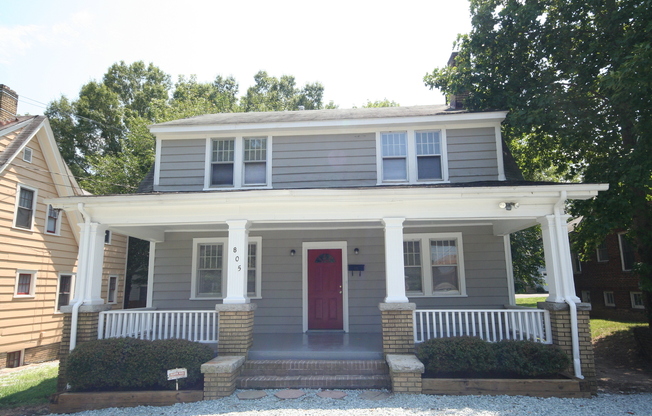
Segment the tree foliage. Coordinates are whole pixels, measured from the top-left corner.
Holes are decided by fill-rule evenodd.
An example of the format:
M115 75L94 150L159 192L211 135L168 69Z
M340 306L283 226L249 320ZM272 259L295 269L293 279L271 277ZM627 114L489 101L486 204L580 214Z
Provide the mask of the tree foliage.
M644 292L652 292L652 177L652 0L552 0L525 2L518 0L471 0L472 32L458 37L456 66L436 69L424 78L425 84L449 94L470 92L466 105L475 110L509 109L503 132L526 175L550 169L569 180L579 178L585 182L607 182L611 187L593 200L571 203L570 213L585 218L578 227L576 245L586 251L592 250L608 233L621 229L628 230L641 260L638 270ZM648 311L652 311L651 299L648 295Z
M362 104L362 108L371 108L392 107L397 107L401 106L397 102L388 100L389 99L385 98L382 100L378 100L374 101L368 100L367 101L363 106Z

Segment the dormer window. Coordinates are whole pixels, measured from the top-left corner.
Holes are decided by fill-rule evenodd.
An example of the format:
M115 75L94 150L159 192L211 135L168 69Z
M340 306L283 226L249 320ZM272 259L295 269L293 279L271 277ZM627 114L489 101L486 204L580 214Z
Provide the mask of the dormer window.
M379 132L378 138L378 184L406 183L410 184L439 182L448 180L446 169L445 148L442 130L435 129L431 130L410 130L402 132Z
M25 147L23 151L23 161L24 161L28 163L32 163L32 158L33 152L31 148L27 147Z
M270 139L266 137L236 137L234 138L216 138L210 139L209 149L209 164L206 184L206 188L221 188L268 187L271 168L269 159L270 155Z
M440 136L440 131L415 131L417 163L417 178L419 181L438 180L442 179L441 143Z

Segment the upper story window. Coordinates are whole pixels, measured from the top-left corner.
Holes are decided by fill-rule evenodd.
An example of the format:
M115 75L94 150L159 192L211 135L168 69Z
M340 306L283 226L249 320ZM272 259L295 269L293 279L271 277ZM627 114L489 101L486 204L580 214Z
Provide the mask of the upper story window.
M33 153L32 149L28 147L25 147L23 150L23 161L27 162L28 163L32 163L32 159Z
M266 137L235 137L237 138L210 139L210 157L206 184L208 188L231 187L237 188L244 187L263 187L268 186L271 167L269 159L270 151L270 139Z
M423 130L419 131L410 130L401 132L379 132L378 149L378 179L379 183L415 183L444 181L448 179L446 169L443 135L442 130Z
M608 251L606 241L604 241L597 247L596 252L597 261L600 262L606 262L609 260L608 255Z
M17 197L14 223L14 227L32 230L35 209L37 193L36 189L30 188L23 185L19 185L17 191Z
M60 229L61 223L60 225L61 210L53 208L52 205L48 205L48 209L46 225L46 233L50 234L59 235L60 233Z
M631 271L633 268L635 260L634 254L634 250L632 246L627 239L625 233L620 233L622 234L618 234L621 259L622 271Z
M404 258L406 293L410 296L466 296L465 279L461 233L443 233L441 234L405 234L404 239Z

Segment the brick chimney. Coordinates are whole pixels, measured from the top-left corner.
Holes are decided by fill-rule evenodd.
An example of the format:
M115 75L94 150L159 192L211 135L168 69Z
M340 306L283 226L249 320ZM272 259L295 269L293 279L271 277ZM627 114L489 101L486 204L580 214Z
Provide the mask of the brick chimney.
M17 93L4 84L0 84L0 123L11 121L15 120L17 116L17 111L18 97Z
M458 94L452 94L447 97L448 99L449 107L453 109L463 109L465 106L465 101L469 96L469 92L463 92ZM452 52L452 53L447 63L447 66L452 67L456 66L456 62L455 62L458 52Z

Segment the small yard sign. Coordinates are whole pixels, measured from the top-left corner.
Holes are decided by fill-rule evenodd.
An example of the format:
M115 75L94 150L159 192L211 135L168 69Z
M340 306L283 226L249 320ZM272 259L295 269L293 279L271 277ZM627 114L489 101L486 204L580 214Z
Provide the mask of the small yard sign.
M187 369L185 368L177 368L175 369L167 370L168 381L169 380L175 380L176 388L177 391L179 388L178 383L178 379L185 378L187 378Z

